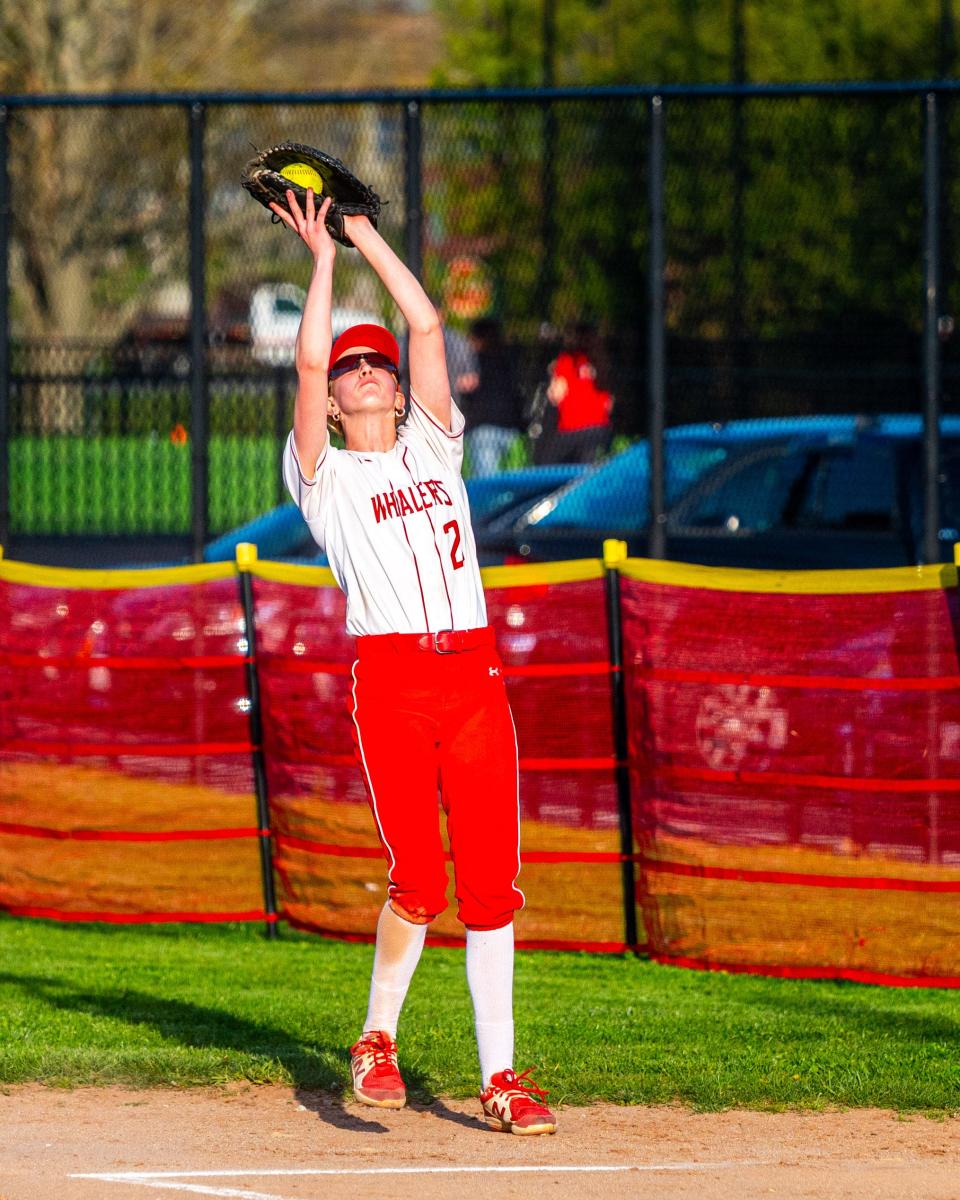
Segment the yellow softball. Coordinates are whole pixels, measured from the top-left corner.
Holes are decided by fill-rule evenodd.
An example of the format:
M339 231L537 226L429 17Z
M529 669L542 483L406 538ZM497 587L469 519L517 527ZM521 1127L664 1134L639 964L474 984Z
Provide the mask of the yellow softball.
M320 174L308 164L300 162L295 162L287 165L279 172L283 177L304 189L312 188L316 195L321 195L323 188L323 180Z

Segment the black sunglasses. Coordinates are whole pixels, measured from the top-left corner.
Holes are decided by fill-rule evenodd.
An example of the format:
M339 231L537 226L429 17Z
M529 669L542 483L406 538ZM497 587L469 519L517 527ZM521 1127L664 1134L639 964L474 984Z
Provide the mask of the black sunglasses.
M375 351L347 355L339 359L328 371L328 380L335 380L359 368L361 361L365 361L369 367L387 370L399 381L399 371L397 366L390 358L383 354Z

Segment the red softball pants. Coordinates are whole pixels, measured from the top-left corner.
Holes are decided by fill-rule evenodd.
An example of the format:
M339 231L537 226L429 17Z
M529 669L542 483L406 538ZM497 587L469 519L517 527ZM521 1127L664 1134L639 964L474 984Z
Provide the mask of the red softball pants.
M355 751L362 770L373 815L389 864L389 897L393 905L420 922L434 918L446 908L447 875L440 827L438 797L445 813L453 865L459 918L469 929L488 930L506 926L525 900L515 883L520 867L517 744L493 631L489 628L438 636L441 645L460 647L446 654L420 646L423 639L433 644L433 635L375 635L358 638L350 701Z

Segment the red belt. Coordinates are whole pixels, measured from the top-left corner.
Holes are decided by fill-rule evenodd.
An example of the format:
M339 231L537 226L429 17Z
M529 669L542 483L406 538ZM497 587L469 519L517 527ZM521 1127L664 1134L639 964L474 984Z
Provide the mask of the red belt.
M376 646L390 647L399 650L416 650L432 652L439 654L452 654L495 645L495 635L492 627L488 626L465 630L444 630L422 634L400 634L366 635L358 639L358 644L372 648Z

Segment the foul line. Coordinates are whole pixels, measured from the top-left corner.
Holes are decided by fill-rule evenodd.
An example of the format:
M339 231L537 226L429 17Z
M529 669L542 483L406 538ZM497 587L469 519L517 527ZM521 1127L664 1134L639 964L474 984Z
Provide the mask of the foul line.
M144 1171L71 1174L70 1179L87 1179L107 1183L119 1183L240 1200L286 1200L277 1194L230 1187L216 1187L186 1181L203 1179L398 1176L477 1174L540 1173L700 1172L763 1165L765 1159L709 1162L681 1162L653 1164L628 1164L520 1165L514 1166L494 1165L380 1168L323 1168L199 1171Z

